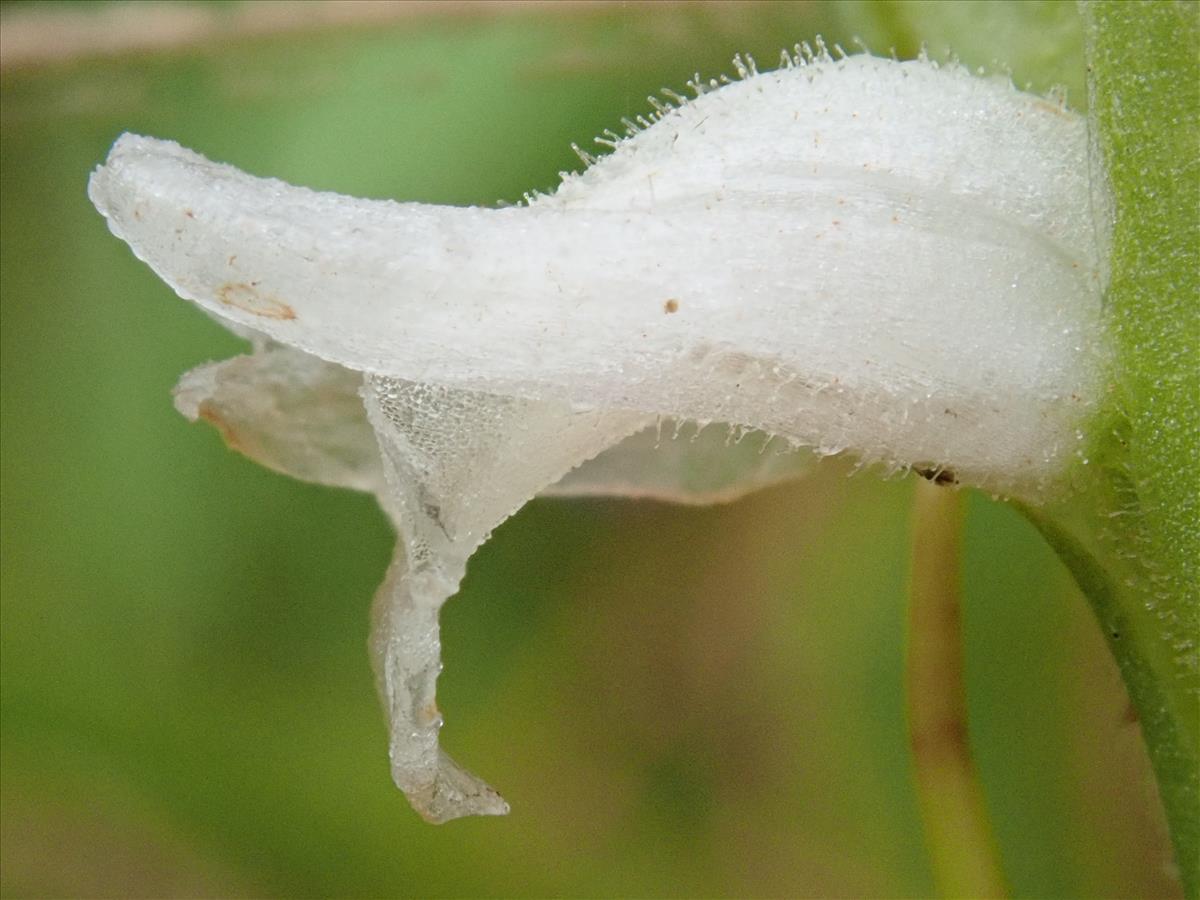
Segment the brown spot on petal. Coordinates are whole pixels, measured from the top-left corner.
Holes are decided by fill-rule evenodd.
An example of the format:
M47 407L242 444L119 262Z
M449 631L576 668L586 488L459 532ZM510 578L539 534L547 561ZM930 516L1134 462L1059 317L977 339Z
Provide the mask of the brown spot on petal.
M423 706L420 711L420 723L424 725L430 725L435 723L440 717L440 712L435 702L431 701Z
M217 429L227 446L234 451L245 453L240 437L234 429L220 414L210 402L205 401L200 403L197 409L198 417Z
M261 317L283 320L291 320L296 318L296 313L290 306L273 296L260 292L254 284L242 283L226 283L217 292L217 299L221 303Z
M665 301L663 305L664 312L667 314L672 314L678 311L679 307L679 303L677 299L671 298Z
M1032 105L1037 109L1058 116L1066 116L1067 112L1063 106L1040 100L1035 100Z

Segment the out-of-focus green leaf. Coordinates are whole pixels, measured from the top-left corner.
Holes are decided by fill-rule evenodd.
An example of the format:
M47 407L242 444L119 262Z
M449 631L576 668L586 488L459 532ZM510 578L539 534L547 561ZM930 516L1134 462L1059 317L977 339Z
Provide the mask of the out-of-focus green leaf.
M993 72L1010 72L1018 87L1044 93L1054 89L1066 89L1070 106L1082 110L1086 104L1083 59L1083 34L1075 3L1070 0L1024 0L1020 2L946 2L942 0L881 0L877 2L836 4L835 8L850 28L877 54L893 49L902 57L915 57L923 47L934 58L954 57L973 67Z

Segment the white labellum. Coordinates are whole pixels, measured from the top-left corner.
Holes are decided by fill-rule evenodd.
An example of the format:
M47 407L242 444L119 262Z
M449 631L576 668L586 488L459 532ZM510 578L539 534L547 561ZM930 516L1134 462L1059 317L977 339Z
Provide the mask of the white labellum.
M866 461L953 470L958 480L1035 500L1058 481L1079 446L1079 425L1096 396L1099 299L1098 248L1089 201L1085 124L1059 105L955 68L858 56L835 61L823 56L709 91L678 107L658 103L653 125L618 142L614 152L521 209L454 208L352 199L255 178L165 141L125 134L90 180L90 196L115 233L179 293L254 340L254 354L190 372L176 394L181 411L218 422L234 445L267 464L302 478L374 491L400 532L395 560L377 598L373 649L390 722L393 776L421 813L433 821L508 809L494 792L439 751L434 686L439 669L438 610L459 584L468 558L494 527L540 491L615 493L700 500L728 498L791 473L804 459L762 444L853 452ZM653 429L664 419L735 425L758 436L730 447L724 429L704 429L694 442L676 443Z

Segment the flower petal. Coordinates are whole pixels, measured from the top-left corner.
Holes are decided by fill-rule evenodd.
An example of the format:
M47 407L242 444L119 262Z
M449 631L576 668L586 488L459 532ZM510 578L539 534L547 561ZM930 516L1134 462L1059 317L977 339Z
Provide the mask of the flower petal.
M699 505L729 502L755 491L806 473L815 461L814 455L756 431L738 433L719 423L704 426L667 422L646 428L579 466L542 492L542 496L614 496Z
M743 425L826 451L851 448L868 460L953 467L962 481L1035 497L1076 452L1083 409L1095 397L1099 274L1089 198L1084 121L1054 104L955 68L855 57L750 77L672 111L552 196L517 209L458 209L351 199L256 179L165 142L126 135L92 179L91 195L114 229L183 296L232 321L345 366L409 380L499 394Z
M216 427L230 447L271 469L305 481L377 493L385 486L375 433L367 421L360 396L363 375L283 346L273 345L258 349L255 353L201 366L184 375L175 390L175 403L180 412L193 421L203 419Z

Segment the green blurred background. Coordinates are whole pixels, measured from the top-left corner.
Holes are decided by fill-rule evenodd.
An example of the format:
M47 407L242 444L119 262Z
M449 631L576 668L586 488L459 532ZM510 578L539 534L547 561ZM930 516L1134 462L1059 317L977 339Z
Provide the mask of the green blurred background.
M809 478L724 507L697 510L623 501L537 500L501 528L473 561L463 591L443 612L445 745L513 804L509 818L424 825L389 782L385 730L365 652L369 601L390 557L392 535L372 499L279 478L225 449L215 431L189 425L171 409L170 389L184 369L241 352L238 341L167 290L107 229L85 199L86 176L124 129L165 137L256 173L352 194L460 204L516 200L579 164L568 146L647 109L647 93L726 70L738 50L773 66L781 47L815 36L906 56L952 47L969 65L1009 66L1019 84L1067 85L1074 106L1083 100L1079 27L1069 3L732 3L332 6L321 4L4 4L0 132L2 404L1 889L5 896L928 896L931 891L908 763L902 704L902 630L910 486L828 460ZM972 495L968 525L966 631L972 738L1009 877L1019 897L1175 896L1153 783L1118 677L1080 595L1033 529L1008 508Z

